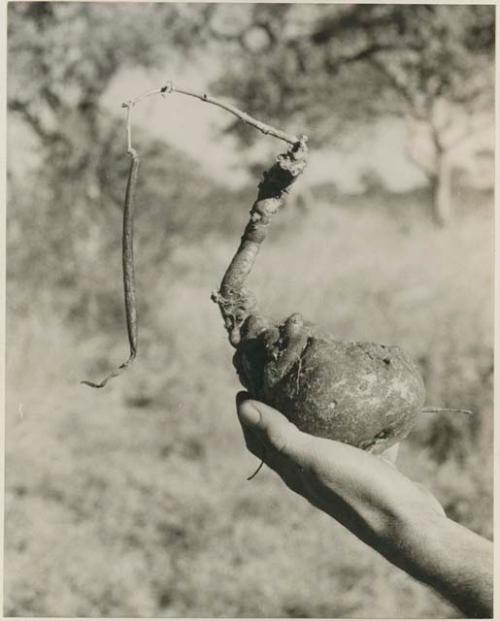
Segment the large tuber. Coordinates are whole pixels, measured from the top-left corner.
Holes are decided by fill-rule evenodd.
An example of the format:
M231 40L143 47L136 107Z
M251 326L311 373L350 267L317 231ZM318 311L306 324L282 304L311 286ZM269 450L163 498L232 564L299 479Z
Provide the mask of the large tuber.
M305 322L297 312L282 322L272 321L259 311L255 298L245 285L272 218L279 210L293 183L305 168L307 157L306 136L296 137L257 120L228 103L199 92L183 89L168 81L164 87L151 90L123 104L127 111L127 151L131 159L124 209L123 252L125 302L130 351L129 359L101 382L82 382L93 387L102 388L112 378L117 376L135 359L137 348L137 323L135 301L133 257L133 227L134 197L139 159L131 139L131 112L134 106L146 97L176 93L194 98L225 110L266 135L270 135L289 144L289 148L264 175L239 247L224 276L219 291L211 296L219 305L231 343L236 350L233 361L241 381L254 397L280 410L302 430L311 434L337 440L377 453L382 452L406 436L423 408L425 393L423 382L417 367L401 349L368 343L347 343L338 341L311 323Z
M311 323L306 322L298 312L281 322L274 322L260 313L254 297L244 286L272 217L282 205L289 188L305 167L307 156L306 140L302 138L281 156L264 176L239 248L224 277L219 292L212 297L220 306L231 343L236 349L233 361L241 382L252 396L283 412L299 429L311 434L340 441L377 453L384 451L407 435L423 407L425 396L423 381L417 367L400 348L368 343L340 342Z
M241 382L252 395L281 411L300 429L311 434L340 441L377 453L385 450L408 434L423 406L425 395L423 382L416 366L400 348L369 343L341 342L322 332L313 324L304 322L300 314L295 313L279 325L263 326L261 322L256 324L254 315L250 316L245 323L241 340L237 347L234 362Z

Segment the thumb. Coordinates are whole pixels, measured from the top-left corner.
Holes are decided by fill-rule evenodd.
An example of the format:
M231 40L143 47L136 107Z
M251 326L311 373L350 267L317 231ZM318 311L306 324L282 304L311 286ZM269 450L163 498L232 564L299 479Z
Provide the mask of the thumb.
M299 460L304 456L305 440L306 436L282 414L273 408L253 399L238 400L237 409L240 422L243 428L249 449L254 452L251 442L252 436L256 438L261 449L265 448L293 460Z

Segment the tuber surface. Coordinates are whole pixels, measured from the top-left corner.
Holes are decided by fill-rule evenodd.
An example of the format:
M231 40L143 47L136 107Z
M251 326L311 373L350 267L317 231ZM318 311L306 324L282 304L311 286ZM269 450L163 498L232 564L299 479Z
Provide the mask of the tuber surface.
M123 257L125 305L130 351L129 359L99 383L84 381L88 386L103 388L108 380L119 375L135 359L137 350L137 316L136 312L133 258L133 225L134 203L139 157L132 145L131 128L131 113L134 106L146 97L176 93L194 98L227 111L258 130L288 144L288 148L264 174L238 249L225 273L218 291L212 294L212 298L219 306L231 344L235 349L233 363L241 382L253 397L281 411L304 432L339 441L376 453L381 453L407 435L422 411L446 411L446 408L424 408L425 388L418 368L408 355L398 347L359 342L340 342L297 313L281 321L272 320L260 312L255 296L245 285L273 217L279 212L289 191L306 166L308 153L306 136L291 135L262 122L229 104L202 93L177 87L170 81L164 87L151 90L123 104L127 111L127 149L131 162L124 206Z
M283 200L293 183L303 170L307 160L306 140L302 138L277 158L276 163L264 175L239 247L222 281L219 291L211 296L219 305L231 343L236 349L233 362L241 382L253 397L283 412L299 429L310 434L340 441L376 453L382 452L406 436L422 410L425 398L424 384L418 369L409 356L398 347L356 342L341 342L312 323L306 321L296 312L283 321L273 321L260 313L254 295L244 286L271 220L283 205Z

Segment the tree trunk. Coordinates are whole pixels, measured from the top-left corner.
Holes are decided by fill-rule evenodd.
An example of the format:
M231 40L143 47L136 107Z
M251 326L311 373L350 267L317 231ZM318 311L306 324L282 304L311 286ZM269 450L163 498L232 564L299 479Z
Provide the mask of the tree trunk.
M453 208L452 205L451 179L451 166L444 153L440 153L437 160L436 172L431 179L432 203L432 211L435 222L442 227L446 226L451 220Z
M444 146L438 132L429 118L426 122L421 121L417 122L410 119L408 126L407 156L424 172L429 181L431 190L431 197L432 217L438 226L443 227L448 224L452 216L452 203L451 180L452 164L449 152Z

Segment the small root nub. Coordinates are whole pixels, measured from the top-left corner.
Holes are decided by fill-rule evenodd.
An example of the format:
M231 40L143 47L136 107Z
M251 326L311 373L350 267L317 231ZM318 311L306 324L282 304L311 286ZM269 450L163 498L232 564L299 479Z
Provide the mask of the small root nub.
M254 472L254 473L249 476L249 477L245 480L250 481L255 478L262 468L265 462L264 463L264 459L262 459L261 462L258 467Z
M452 408L430 407L422 408L421 413L460 413L468 415L473 415L473 411L466 409Z
M80 381L80 384L86 385L97 389L105 387L108 381L122 374L127 367L133 362L136 356L135 352L132 352L129 358L123 363L114 371L105 377L102 381L98 383L87 380Z

